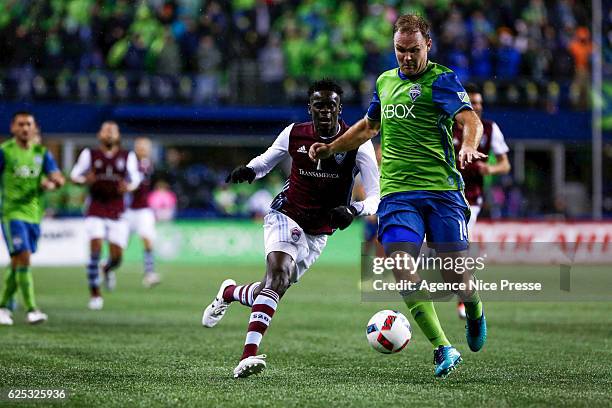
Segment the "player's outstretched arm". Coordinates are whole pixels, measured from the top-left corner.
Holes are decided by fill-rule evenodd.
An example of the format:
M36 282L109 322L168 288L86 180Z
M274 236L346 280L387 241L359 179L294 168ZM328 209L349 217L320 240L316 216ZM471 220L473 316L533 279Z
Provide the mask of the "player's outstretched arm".
M340 137L333 142L328 144L324 143L315 143L310 147L309 154L310 159L314 161L327 158L333 154L340 152L348 151L356 149L364 143L376 136L380 128L380 123L365 117L352 126Z
M455 115L455 119L463 128L462 140L463 140L461 148L458 155L458 159L461 169L464 169L466 164L470 164L474 160L487 157L487 155L477 151L483 132L483 126L480 120L474 111L470 109L464 109Z
M250 183L255 180L263 177L276 167L277 164L289 157L289 137L294 125L293 123L283 130L277 137L271 146L262 154L254 158L245 166L241 166L234 169L226 178L226 182L240 183L247 180Z

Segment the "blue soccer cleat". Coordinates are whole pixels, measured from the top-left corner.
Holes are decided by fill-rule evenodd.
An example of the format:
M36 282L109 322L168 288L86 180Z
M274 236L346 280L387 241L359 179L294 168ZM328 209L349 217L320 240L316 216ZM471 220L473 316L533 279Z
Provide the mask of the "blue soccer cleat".
M435 374L434 372L435 377L444 378L452 371L455 369L462 360L460 353L452 346L440 346L434 350L434 354Z
M487 337L487 332L486 319L483 310L481 317L477 319L473 320L468 317L466 320L466 337L468 345L471 351L476 352L482 349L486 341Z

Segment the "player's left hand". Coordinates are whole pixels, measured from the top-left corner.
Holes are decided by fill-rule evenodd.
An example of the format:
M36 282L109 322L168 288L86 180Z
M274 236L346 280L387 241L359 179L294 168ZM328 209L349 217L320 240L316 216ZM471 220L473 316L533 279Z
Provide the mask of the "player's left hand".
M346 229L352 222L357 214L357 210L352 206L340 206L331 210L330 215L330 226L333 228L338 228L342 230Z
M256 172L251 168L247 166L240 166L236 168L226 177L225 182L228 183L241 183L247 181L250 185L256 177Z
M459 161L460 169L464 169L466 164L469 164L476 160L485 158L488 156L485 154L480 152L476 149L470 146L463 145L460 150L458 156Z

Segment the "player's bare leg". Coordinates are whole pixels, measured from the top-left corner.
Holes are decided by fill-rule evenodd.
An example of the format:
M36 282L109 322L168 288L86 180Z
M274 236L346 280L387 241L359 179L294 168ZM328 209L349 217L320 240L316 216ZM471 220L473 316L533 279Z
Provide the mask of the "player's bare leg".
M34 294L34 288L32 274L30 270L30 261L31 255L30 251L23 251L17 254L16 254L11 257L11 264L14 266L16 282L21 292L26 310L26 321L31 324L36 324L45 322L49 318L46 314L41 312L37 307Z
M259 345L273 317L280 299L289 287L292 273L296 266L292 257L286 253L278 251L274 251L268 254L266 275L260 286L259 292L254 300L242 356L239 363L234 370L234 378L244 378L254 374L258 374L266 368L265 355L257 355Z
M104 279L106 289L110 291L114 290L116 286L116 275L114 271L121 265L122 259L122 254L123 250L121 246L113 243L109 243L109 258L102 268Z
M480 350L484 346L487 336L486 319L484 313L482 304L478 292L474 289L470 288L470 283L473 278L472 272L468 269L460 271L442 269L442 273L446 282L458 282L463 283L467 290L458 291L457 294L465 306L466 318L466 338L470 349L475 352ZM440 253L439 256L443 258L452 258L454 259L467 256L467 251L459 251L455 252Z
M152 240L146 237L142 237L144 252L143 256L144 268L143 286L147 288L152 288L157 285L161 282L160 276L155 272L154 267L153 245Z
M10 305L18 288L16 276L16 266L14 257L11 257L11 264L8 271L6 273L4 281L4 286L1 298L0 299L0 325L13 325L12 312Z
M87 268L87 274L90 293L90 299L87 307L91 310L101 310L103 307L103 300L100 289L100 258L103 240L98 238L90 240L90 259Z
M436 377L446 377L461 361L461 357L458 351L454 348L446 337L444 332L441 326L430 295L426 290L421 290L417 287L413 290L400 292L401 295L411 314L423 333L434 347L434 364L436 365L434 373ZM420 245L410 242L398 242L396 243L388 243L384 245L387 256L391 257L408 255L414 258L418 256L420 251ZM419 285L421 278L417 271L406 269L394 269L393 271L396 282L407 281Z
M435 349L440 346L449 346L450 344L443 331L439 322L431 297L427 291L422 291L417 288L412 291L404 291L400 293L404 300L414 319ZM385 250L389 257L405 256L417 257L421 248L413 243L407 242L399 242L385 245ZM417 271L413 271L409 269L394 269L393 271L396 282L407 281L417 285L421 282L421 277Z

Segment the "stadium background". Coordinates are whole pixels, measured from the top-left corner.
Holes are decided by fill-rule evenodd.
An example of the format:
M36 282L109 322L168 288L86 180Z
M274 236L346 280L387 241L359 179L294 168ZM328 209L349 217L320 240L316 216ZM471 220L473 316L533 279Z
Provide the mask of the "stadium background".
M225 185L227 172L264 150L289 122L308 120L305 94L309 81L328 75L339 79L346 90L344 116L348 123L360 118L367 107L377 73L395 65L391 41L392 23L401 12L420 12L431 21L434 44L431 59L455 69L461 80L481 84L485 101L485 117L496 120L510 145L511 175L487 178L487 200L481 216L481 240L553 240L608 242L612 237L612 81L612 12L603 9L601 48L594 47L591 4L575 0L352 1L328 0L175 0L127 1L123 0L0 1L0 132L7 137L10 115L21 108L35 112L45 142L65 172L69 171L82 147L96 145L95 133L104 119L117 120L127 148L138 135L153 139L157 193L176 197L176 209L161 209L157 255L165 282L150 293L139 288L141 245L133 238L119 277L119 290L110 297L104 315L93 318L85 313L85 264L88 248L80 220L85 191L71 184L47 196L48 206L37 263L56 267L35 269L38 299L52 319L35 339L26 327L14 327L0 353L11 385L69 386L80 392L79 403L124 406L126 392L154 405L198 401L213 405L251 405L252 392L224 381L242 341L246 312L231 312L226 325L230 351L196 331L201 309L229 271L245 281L262 271L261 213L285 180L287 165L254 185ZM357 273L362 227L356 223L348 232L338 233L312 272L287 300L265 347L284 351L267 381L274 404L351 402L358 406L374 399L405 403L393 394L407 381L425 392L411 394L412 402L427 405L503 402L507 405L580 403L593 406L606 400L610 369L599 364L609 356L599 340L609 338L609 305L570 307L544 303L534 309L525 304L492 304L488 312L497 317L497 333L488 346L519 358L506 373L499 373L494 351L470 362L461 396L422 381L416 373L431 370L424 339L416 336L409 374L400 359L383 364L367 351L361 330L371 312L395 305L352 305L359 300ZM601 98L603 141L601 148L601 208L593 208L592 99L593 61L598 50L603 58ZM450 306L439 311L445 326L457 325ZM483 369L491 379L484 395L475 380ZM161 391L157 398L134 388L140 382ZM341 338L343 352L329 357L329 345ZM567 379L579 390L569 398L561 392ZM549 365L540 359L548 353L566 357ZM548 371L542 375L525 372L525 367L544 366ZM360 362L357 372L341 365L350 358ZM548 350L549 333L558 334L556 347ZM142 351L158 353L158 360L143 360ZM287 370L297 363L307 379ZM307 306L311 312L308 323L299 317ZM319 331L324 323L335 328L334 333ZM25 349L39 349L29 361ZM498 388L505 381L514 381L514 387ZM94 342L98 348L96 356L87 349ZM579 361L582 369L566 376ZM381 386L379 390L367 388L373 381ZM281 392L287 383L294 394ZM96 399L103 389L108 400ZM201 383L210 384L202 397ZM36 373L41 365L49 374Z

